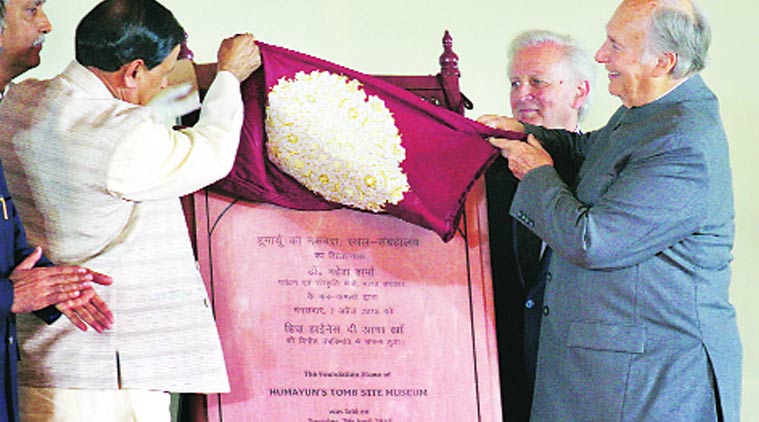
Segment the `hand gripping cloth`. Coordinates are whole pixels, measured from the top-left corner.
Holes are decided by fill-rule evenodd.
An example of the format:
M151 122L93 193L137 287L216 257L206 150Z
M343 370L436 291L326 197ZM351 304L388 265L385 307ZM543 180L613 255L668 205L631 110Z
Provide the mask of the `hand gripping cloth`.
M294 51L259 42L263 65L241 85L245 111L240 144L235 163L229 175L215 184L213 188L253 201L262 201L297 210L326 210L349 207L367 212L386 213L434 231L446 242L454 237L469 189L500 152L484 139L493 136L517 139L524 135L489 128L446 109L427 103L412 93L374 77Z

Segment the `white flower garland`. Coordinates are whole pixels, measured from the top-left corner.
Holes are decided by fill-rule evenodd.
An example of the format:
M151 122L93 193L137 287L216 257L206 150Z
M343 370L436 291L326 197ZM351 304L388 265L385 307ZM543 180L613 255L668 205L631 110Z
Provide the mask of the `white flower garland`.
M381 99L373 95L367 97L358 81L324 71L314 71L308 74L299 71L293 79L281 78L268 95L266 127L268 138L267 146L269 159L285 172L293 177L306 187L330 201L365 210L381 213L387 203L398 204L410 187L400 164L406 156L394 118Z

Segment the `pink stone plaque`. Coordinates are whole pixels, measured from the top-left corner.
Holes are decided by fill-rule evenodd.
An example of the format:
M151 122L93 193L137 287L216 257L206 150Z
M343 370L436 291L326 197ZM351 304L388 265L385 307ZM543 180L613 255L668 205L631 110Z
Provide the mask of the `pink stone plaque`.
M470 196L459 234L447 244L434 233L389 216L345 209L314 212L294 211L267 204L243 202L213 193L195 193L198 253L201 269L214 307L233 392L209 397L207 415L209 421L324 422L501 421L483 183L478 183Z

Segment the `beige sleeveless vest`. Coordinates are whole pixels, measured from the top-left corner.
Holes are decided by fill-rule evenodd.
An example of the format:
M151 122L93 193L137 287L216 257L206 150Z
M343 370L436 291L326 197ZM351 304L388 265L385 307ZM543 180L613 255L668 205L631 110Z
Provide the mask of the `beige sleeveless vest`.
M6 167L14 169L8 176L9 185L27 230L30 244L41 245L52 262L81 265L112 276L113 286L95 288L114 312L116 326L104 334L78 331L64 316L50 327L32 316L20 315L18 330L21 343L20 384L28 386L97 389L143 389L179 392L226 392L229 387L219 340L204 286L197 270L178 198L139 202L128 201L109 194L105 188L110 159L119 141L134 125L151 118L148 110L114 99L100 82L84 68L73 63L63 74L49 81L26 81L13 88L2 105L5 117L0 125L0 154Z

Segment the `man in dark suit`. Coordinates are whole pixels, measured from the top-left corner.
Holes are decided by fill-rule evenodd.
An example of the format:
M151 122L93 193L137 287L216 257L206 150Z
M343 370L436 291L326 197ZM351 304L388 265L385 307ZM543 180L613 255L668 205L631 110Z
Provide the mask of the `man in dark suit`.
M720 118L718 100L698 73L704 68L712 33L704 16L691 0L623 0L606 26L607 37L595 57L608 71L609 91L623 102L604 127L586 134L547 129L507 118L483 117L480 121L500 128L528 133L527 142L492 139L509 161L509 168L520 181L509 212L553 248L545 292L532 421L685 421L694 422L739 421L742 349L734 309L729 300L730 266L735 227L731 175L727 140ZM565 161L581 165L575 181L567 185L553 164Z
M531 405L546 271L551 252L534 234L507 214L518 182L508 169L506 160L500 156L486 175L492 272L493 276L503 415L504 421L528 421ZM548 31L533 30L522 33L512 41L509 53L510 102L513 115L523 121L538 125L575 131L579 130L578 122L587 114L590 104L590 87L595 75L595 64L591 55L583 49L570 37Z

